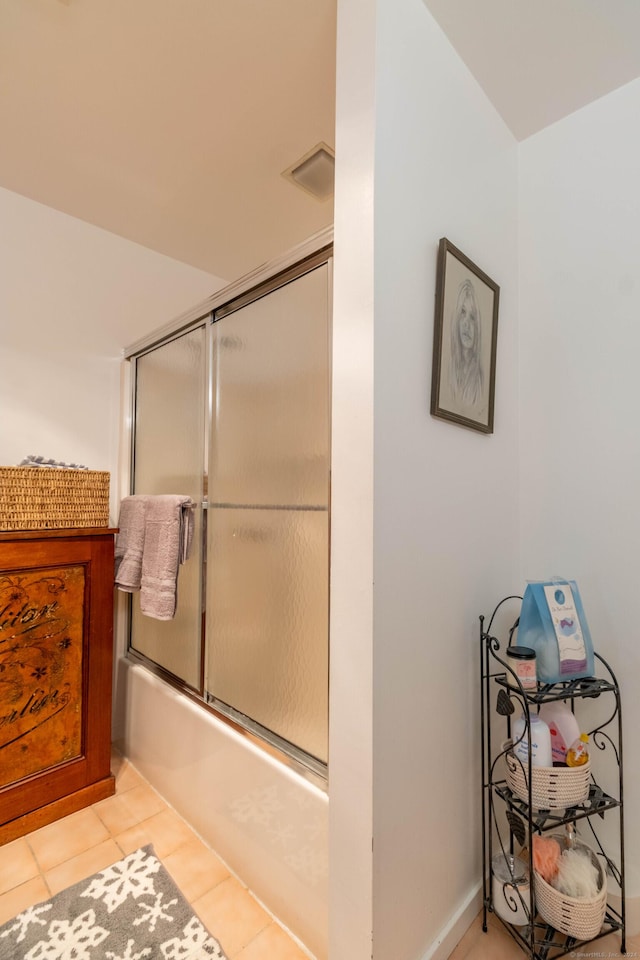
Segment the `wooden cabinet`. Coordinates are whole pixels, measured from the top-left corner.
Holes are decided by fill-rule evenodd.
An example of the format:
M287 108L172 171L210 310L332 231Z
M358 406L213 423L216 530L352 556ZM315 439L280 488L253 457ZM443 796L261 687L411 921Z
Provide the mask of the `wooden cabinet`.
M113 638L114 529L103 528L0 533L0 843L4 843L113 794L116 786L110 769Z

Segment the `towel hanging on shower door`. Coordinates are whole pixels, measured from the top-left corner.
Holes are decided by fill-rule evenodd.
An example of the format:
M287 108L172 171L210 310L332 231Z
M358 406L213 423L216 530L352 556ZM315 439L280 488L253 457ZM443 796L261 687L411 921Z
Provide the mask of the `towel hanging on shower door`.
M133 495L122 499L115 546L115 583L118 589L127 592L140 592L140 609L144 615L161 620L174 619L177 603L177 585L179 565L188 559L192 543L195 503L186 495Z

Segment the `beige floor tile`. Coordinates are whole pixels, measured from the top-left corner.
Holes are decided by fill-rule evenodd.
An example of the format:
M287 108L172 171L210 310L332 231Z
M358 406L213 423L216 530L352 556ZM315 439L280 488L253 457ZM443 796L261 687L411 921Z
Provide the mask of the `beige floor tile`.
M117 773L113 768L112 763L112 771L116 779L116 794L121 794L137 786L144 785L146 782L142 776L138 773L132 765L125 760L118 768Z
M0 847L0 895L19 885L38 876L39 871L37 862L24 837Z
M620 953L621 941L620 933L613 933L601 939L585 945L576 949L573 953L576 958L585 958L603 957L609 960L614 960L625 957L632 958L634 953L638 956L637 946L634 948L632 939L627 938L626 953L624 954Z
M168 808L165 802L150 786L143 782L138 786L132 788L123 793L120 798L124 804L136 818L137 823L152 816Z
M114 840L108 839L77 856L55 867L44 875L52 895L104 869L122 858L122 852Z
M116 778L117 779L120 772L125 765L130 765L128 760L112 745L111 752L111 771Z
M134 826L137 822L131 811L123 804L122 795L117 794L113 796L94 804L93 808L106 828L113 837Z
M219 884L202 897L193 902L193 906L203 923L220 943L230 960L234 960L241 950L246 947L272 920L250 894L235 878L230 877Z
M115 836L168 808L162 799L149 787L143 783L128 790L99 802L93 808L111 834Z
M298 946L277 923L273 922L264 930L237 955L237 960L309 960L308 955L301 950Z
M46 826L29 835L29 844L43 872L47 872L59 864L81 853L108 838L108 832L92 808L86 808Z
M169 855L182 845L198 839L186 823L168 808L119 834L115 838L118 844L127 855L142 846L151 843L157 856L162 859Z
M477 916L459 943L450 955L449 960L512 960L516 960L524 955L521 947L511 938L495 915L489 913L487 923L489 931L485 934L482 930L482 914ZM613 960L625 957L631 960L635 957L640 959L640 944L633 938L627 938L627 951L624 955L620 953L620 935L616 932L600 939L577 947L569 954L577 960L592 960L603 957Z
M514 960L525 955L522 948L509 934L500 920L491 912L487 912L487 932L482 931L482 910L476 917L454 950L450 955L449 960L495 960Z
M163 859L163 863L188 901L193 903L230 876L228 870L220 859L204 844L197 837L181 846L171 854Z
M519 960L525 955L521 947L505 932L489 929L487 933L480 931L477 938L472 944L465 956L465 960Z
M116 833L113 838L125 855L149 844L153 844L152 838L146 829L146 824L150 822L150 819L135 825L120 833Z
M132 826L136 823L141 823L168 808L163 799L147 784L143 782L138 786L130 789L121 794L117 798L128 812L133 821L127 826Z
M482 926L482 916L480 913L474 920L450 955L448 960L464 960L471 947L479 937L483 935Z
M49 899L50 893L42 877L38 876L14 888L0 897L0 926L27 908L41 902Z

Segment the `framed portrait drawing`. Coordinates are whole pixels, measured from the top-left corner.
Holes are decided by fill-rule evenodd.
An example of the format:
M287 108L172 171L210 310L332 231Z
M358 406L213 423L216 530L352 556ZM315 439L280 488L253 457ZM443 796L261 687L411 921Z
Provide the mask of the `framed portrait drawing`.
M499 291L499 286L445 237L439 241L437 268L432 371L431 415L488 434L493 433Z

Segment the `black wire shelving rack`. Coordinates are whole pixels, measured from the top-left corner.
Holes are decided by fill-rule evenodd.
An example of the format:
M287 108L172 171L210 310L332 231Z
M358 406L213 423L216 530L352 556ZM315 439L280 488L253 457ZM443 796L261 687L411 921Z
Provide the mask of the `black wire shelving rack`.
M522 597L507 596L497 604L485 629L485 617L480 615L481 734L483 907L482 927L488 933L487 916L492 912L526 954L534 960L553 960L571 953L578 956L584 943L592 943L614 932L619 932L621 953L626 953L623 793L622 715L618 682L608 663L595 652L596 676L549 684L538 683L536 690L525 690L506 660L506 651L518 626L517 618L501 642L492 632L498 612L506 614L509 602L520 604ZM588 796L582 802L564 809L539 809L533 806L531 755L523 766L526 793L524 799L512 790L505 774L505 756L511 749L511 718L518 707L525 718L525 733L529 735L531 710L551 701L568 701L574 713L578 702L602 697L609 700L604 720L589 730L592 761ZM608 879L613 878L619 891L613 905L608 898L601 930L588 940L581 940L563 933L541 918L536 909L532 843L532 835L562 829L587 831L588 842L600 860ZM495 910L492 864L495 855L501 855L508 866L516 856L528 866L528 883L523 883L516 872L502 883L501 910L511 910L518 923L511 923ZM605 792L597 782L598 754L611 750L617 771L611 793ZM614 855L610 854L611 838L607 845L600 840L601 823L612 810L618 813L617 848ZM496 726L501 716L506 724L506 738L497 743Z

